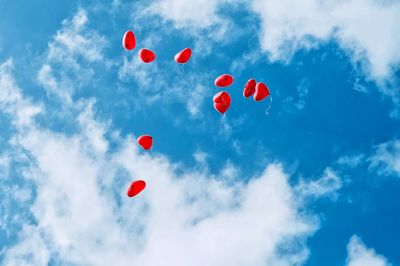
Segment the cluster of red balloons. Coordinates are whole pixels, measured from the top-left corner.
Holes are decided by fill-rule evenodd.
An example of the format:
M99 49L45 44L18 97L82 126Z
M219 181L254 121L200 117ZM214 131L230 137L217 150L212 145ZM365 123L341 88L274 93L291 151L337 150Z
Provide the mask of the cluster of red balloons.
M243 92L243 97L247 98L253 95L254 101L261 101L268 97L270 94L268 87L262 82L257 83L255 79L249 79L245 85ZM228 92L224 91L221 91L213 96L214 108L223 115L227 111L230 106L231 102L231 98ZM214 84L218 87L228 87L233 83L234 79L231 75L227 74L223 74L215 79Z
M267 86L262 82L257 82L254 78L247 81L244 87L243 96L247 98L253 95L254 101L262 101L270 95L270 92ZM220 91L213 96L214 107L219 113L224 114L229 108L231 104L231 98L228 92L224 91ZM127 192L128 197L134 197L144 190L146 186L146 182L143 180L136 180L131 183ZM136 38L134 32L129 30L123 35L122 44L125 49L129 51L133 50L136 46ZM215 79L214 85L222 88L229 87L234 81L234 77L228 74L223 74ZM185 48L174 56L174 61L179 64L184 64L188 62L192 54L192 50L189 48ZM144 48L139 51L139 58L145 63L153 62L156 58L156 55L151 49ZM153 140L152 136L146 135L142 135L137 139L137 143L145 150L151 149L153 144Z
M243 92L243 96L247 98L253 95L254 93L253 99L256 101L261 101L269 96L270 94L268 87L262 82L258 82L258 83L253 79L249 79L245 85Z
M125 49L129 51L133 50L136 46L136 38L134 33L130 30L128 30L124 35L122 41L122 45ZM147 48L142 48L139 52L139 58L145 63L149 63L153 62L156 58L156 53L151 50ZM181 51L175 55L174 59L176 63L183 64L187 63L191 57L192 51L190 48L186 48Z

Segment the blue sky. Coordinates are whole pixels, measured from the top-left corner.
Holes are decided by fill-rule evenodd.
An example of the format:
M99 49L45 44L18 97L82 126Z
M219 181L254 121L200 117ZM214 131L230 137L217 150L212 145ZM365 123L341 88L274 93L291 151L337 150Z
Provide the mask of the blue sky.
M371 0L329 1L194 0L190 4L180 0L136 1L82 1L78 3L45 1L41 3L0 1L0 128L0 185L2 189L0 209L0 260L2 265L163 265L167 261L179 265L400 265L399 194L400 185L399 90L400 38L397 33L400 5L394 1L383 3ZM213 109L212 96L220 90L213 85L215 77L229 72L236 80L228 89L233 102L221 123L221 115ZM263 114L269 101L258 103L242 97L243 86L250 77L268 83L273 99L270 115ZM149 185L143 193L132 199L125 197L127 185L134 179L145 179ZM123 51L120 40L127 29L133 29L137 38L137 48L132 52ZM174 54L186 47L193 48L193 56L183 70L172 61ZM142 152L135 144L136 136L150 133L154 139L154 149L149 153ZM144 46L157 52L156 62L145 65L138 60L137 53Z

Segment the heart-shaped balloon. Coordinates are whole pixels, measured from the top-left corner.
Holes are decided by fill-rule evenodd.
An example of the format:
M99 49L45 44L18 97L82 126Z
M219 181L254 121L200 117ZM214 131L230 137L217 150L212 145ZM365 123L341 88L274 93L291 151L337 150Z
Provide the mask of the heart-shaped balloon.
M233 82L233 77L231 75L227 74L223 74L215 79L215 85L219 87L225 87L230 86Z
M228 110L229 106L227 105L222 104L214 103L214 107L219 113L223 114Z
M136 46L136 40L135 36L133 32L129 30L130 31L125 32L125 33L122 40L122 46L127 50L133 50Z
M243 96L247 98L251 96L255 93L256 84L256 80L252 79L249 79L245 85L243 92Z
M223 91L221 91L214 95L213 100L215 109L222 114L223 114L227 111L230 106L231 102L231 98L229 94L227 92Z
M133 181L130 185L127 191L127 196L129 197L133 197L137 195L142 191L144 190L146 186L146 182L142 180L136 180L138 181Z
M151 149L153 143L153 139L152 136L148 135L144 135L140 136L137 140L137 143L145 150L147 150Z
M253 97L255 101L261 101L270 95L270 93L268 87L262 82L260 82L256 84L255 93Z
M141 60L145 63L149 63L155 60L156 56L154 52L149 49L145 48L144 48L139 51L139 56Z
M188 62L191 56L192 52L193 51L189 48L186 48L184 49L175 55L174 59L176 63L183 64Z

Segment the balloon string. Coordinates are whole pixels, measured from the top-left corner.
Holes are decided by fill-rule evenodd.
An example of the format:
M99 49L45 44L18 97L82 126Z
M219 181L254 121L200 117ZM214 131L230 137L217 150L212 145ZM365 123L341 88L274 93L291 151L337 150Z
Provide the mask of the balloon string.
M270 108L271 110L272 102L272 96L269 97L270 101L269 104L266 109L265 111L265 115L268 116L269 114Z
M184 64L180 64L180 70L183 74L184 70Z
M224 132L223 133L224 129L225 114L226 113L224 113L221 118L220 121L219 133L221 136Z

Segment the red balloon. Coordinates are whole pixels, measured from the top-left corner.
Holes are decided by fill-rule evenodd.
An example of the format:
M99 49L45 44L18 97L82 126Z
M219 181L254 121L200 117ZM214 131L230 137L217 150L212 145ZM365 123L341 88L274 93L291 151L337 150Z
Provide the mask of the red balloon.
M249 79L246 84L243 91L243 96L247 98L251 96L255 93L256 84L256 80L252 79Z
M213 100L215 109L222 114L223 114L227 111L230 106L231 102L231 98L229 94L227 92L223 91L221 91L214 95Z
M258 82L255 89L255 93L253 97L255 101L261 101L270 95L270 93L268 87L262 82Z
M129 30L130 31L125 32L125 33L122 40L122 46L127 50L133 50L136 46L136 40L135 36L133 32Z
M155 60L156 56L154 52L148 49L144 48L139 51L139 56L144 63L149 63Z
M142 191L145 189L146 185L145 181L141 180L136 180L138 181L133 181L130 185L127 191L127 196L129 197L133 197L137 195Z
M233 77L231 75L227 74L224 74L216 78L215 83L216 86L221 87L225 87L230 86L233 82Z
M137 143L145 150L147 150L151 149L153 143L153 139L152 136L147 135L143 135L141 136L137 139Z
M189 48L186 48L184 49L175 55L174 59L176 63L183 64L188 62L191 56L192 52L193 51Z

